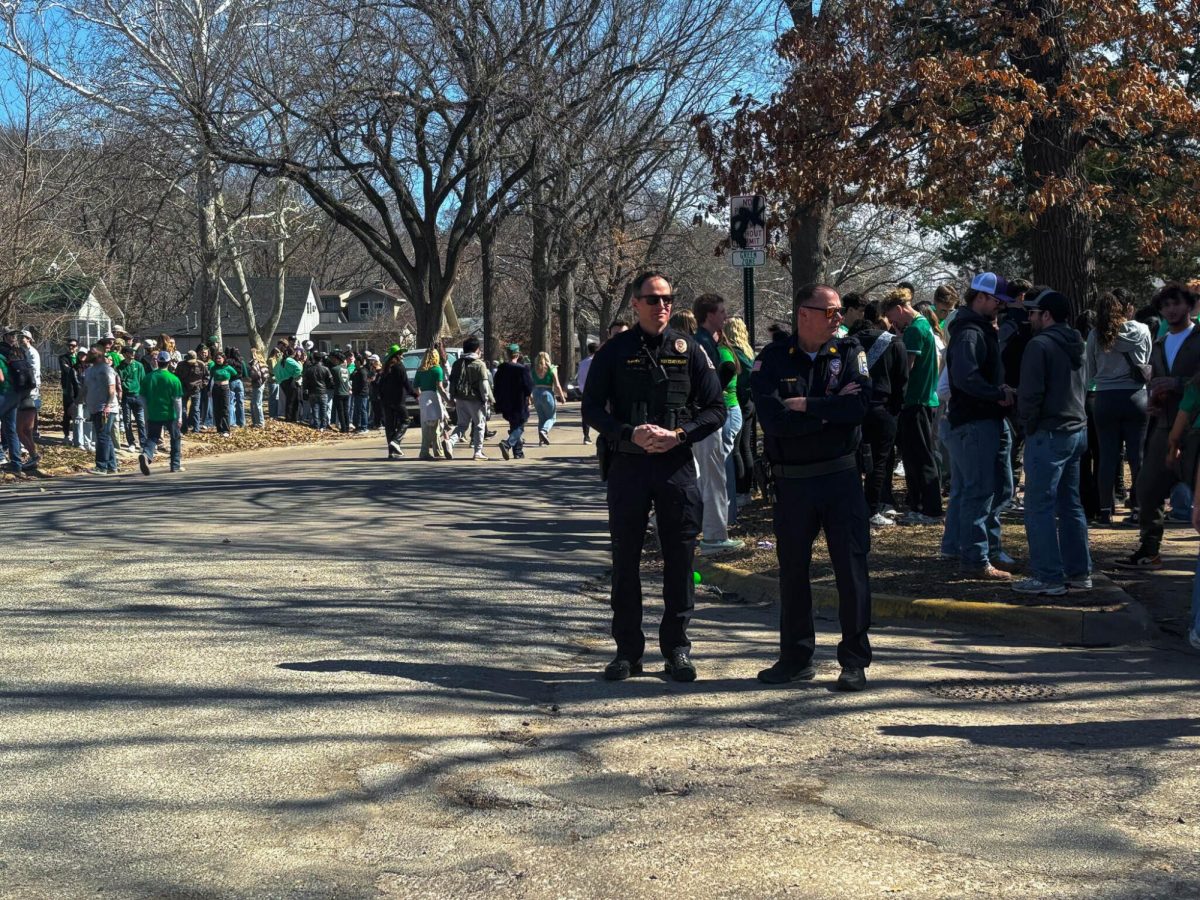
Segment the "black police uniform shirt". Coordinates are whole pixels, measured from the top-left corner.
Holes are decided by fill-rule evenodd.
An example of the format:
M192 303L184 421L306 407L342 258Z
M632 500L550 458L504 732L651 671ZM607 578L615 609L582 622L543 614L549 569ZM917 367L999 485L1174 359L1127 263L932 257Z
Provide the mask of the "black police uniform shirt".
M772 464L801 465L832 460L854 453L860 441L859 426L870 404L871 386L865 353L854 337L836 338L823 345L813 359L801 349L794 336L785 343L772 343L763 350L752 367L750 382L757 415L765 436L765 449ZM784 400L802 396L808 397L806 411L789 410L784 404ZM863 388L856 394L839 395L839 391L852 382L858 382Z
M694 339L669 327L660 335L651 335L636 326L611 338L595 353L586 382L582 406L583 419L615 448L632 441L633 428L642 424L653 424L670 429L680 428L686 433L686 444L690 445L710 435L722 426L726 415L722 391L711 361Z

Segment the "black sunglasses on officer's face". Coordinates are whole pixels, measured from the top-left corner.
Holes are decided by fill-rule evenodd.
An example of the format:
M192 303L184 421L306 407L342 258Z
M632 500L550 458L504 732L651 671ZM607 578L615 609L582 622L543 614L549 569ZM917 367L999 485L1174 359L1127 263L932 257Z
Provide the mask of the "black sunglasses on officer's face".
M665 306L673 306L674 295L640 295L638 298L650 306L658 306L660 303Z

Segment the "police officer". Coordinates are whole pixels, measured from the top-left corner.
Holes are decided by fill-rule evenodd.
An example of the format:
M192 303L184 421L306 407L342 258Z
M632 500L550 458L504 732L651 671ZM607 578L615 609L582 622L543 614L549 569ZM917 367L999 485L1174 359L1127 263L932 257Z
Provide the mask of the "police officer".
M634 279L631 304L638 323L631 329L611 337L594 356L581 404L584 420L598 432L602 467L607 467L607 498L613 554L611 606L617 654L603 672L607 680L622 680L641 672L645 639L642 629L642 593L639 569L650 509L653 502L664 562L663 589L665 609L658 636L669 676L678 681L692 681L696 677L686 630L693 606L693 555L703 513L691 445L720 429L726 415L721 390L712 362L691 337L667 327L674 298L667 278L659 272L647 272Z
M799 290L795 334L785 343L773 343L763 350L751 369L751 386L775 487L774 527L780 571L780 660L757 676L763 683L778 684L814 678L815 635L810 570L813 542L823 528L838 587L842 639L837 648L842 671L836 686L843 690L861 691L866 685L865 670L872 657L869 643L870 599L867 565L869 546L869 513L857 464L860 426L872 397L866 356L854 337L835 337L843 312L838 292L826 285L808 285Z

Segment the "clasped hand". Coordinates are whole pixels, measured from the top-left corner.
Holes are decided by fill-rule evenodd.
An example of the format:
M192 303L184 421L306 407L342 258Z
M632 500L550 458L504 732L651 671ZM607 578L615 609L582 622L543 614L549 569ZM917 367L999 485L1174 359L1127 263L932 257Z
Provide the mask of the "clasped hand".
M653 424L643 424L635 428L632 435L633 442L648 453L660 453L668 451L679 445L679 439L674 431Z

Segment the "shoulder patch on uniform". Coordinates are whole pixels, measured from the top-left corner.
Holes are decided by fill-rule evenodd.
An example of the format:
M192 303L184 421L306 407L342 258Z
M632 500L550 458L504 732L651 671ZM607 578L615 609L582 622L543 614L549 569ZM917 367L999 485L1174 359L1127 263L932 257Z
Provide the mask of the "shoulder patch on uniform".
M678 338L674 344L675 351L678 353L683 353L687 348L687 344L686 340L682 338Z
M860 353L858 357L858 367L860 375L867 375L869 371L866 356Z

